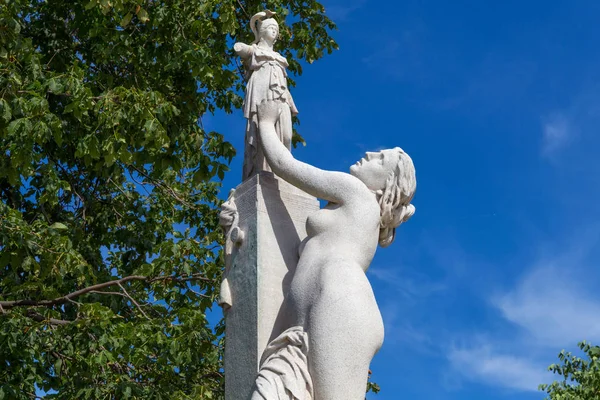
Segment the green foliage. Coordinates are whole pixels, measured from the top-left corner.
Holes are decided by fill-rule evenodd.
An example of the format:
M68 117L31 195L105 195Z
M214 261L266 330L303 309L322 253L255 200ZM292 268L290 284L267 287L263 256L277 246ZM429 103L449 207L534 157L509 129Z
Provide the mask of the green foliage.
M148 0L0 0L0 399L33 399L37 388L58 391L47 398L74 399L178 399L222 397L222 324L213 330L205 316L216 300L222 265L218 216L220 182L235 151L220 133L203 130L201 116L219 109L229 112L241 106L243 84L231 46L236 40L252 40L247 24L251 15L267 6L281 15L290 14L291 25L282 25L280 47L289 59L291 72L301 74L300 60L311 62L337 47L327 32L334 27L319 2L294 0L253 1L213 0L159 2Z
M371 375L372 373L370 369L369 371L369 379L367 383L367 393L371 392L375 394L379 393L380 391L381 390L379 385L371 381Z
M562 380L553 383L549 385L546 384L540 385L540 390L544 391L549 395L548 400L600 400L600 346L594 346L585 342L583 342L578 345L588 359L580 358L568 352L563 351L558 355L561 364L554 364L549 367L549 370L561 376Z

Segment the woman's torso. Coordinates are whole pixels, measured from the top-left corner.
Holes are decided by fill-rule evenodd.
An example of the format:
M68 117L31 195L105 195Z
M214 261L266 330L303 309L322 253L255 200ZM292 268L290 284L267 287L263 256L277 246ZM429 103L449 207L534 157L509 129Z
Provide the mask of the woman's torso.
M254 45L252 55L247 63L247 67L251 73L247 85L244 112L246 118L250 118L251 114L257 111L258 104L264 100L281 100L288 104L293 115L297 114L298 112L287 86L287 74L286 69L288 65L287 60L277 52Z
M288 306L295 323L303 325L311 307L321 296L330 297L337 292L371 291L370 285L365 275L378 245L379 221L379 207L374 198L372 202L366 201L358 207L330 204L309 217L306 224L307 237L301 244L299 261L291 285L288 301Z

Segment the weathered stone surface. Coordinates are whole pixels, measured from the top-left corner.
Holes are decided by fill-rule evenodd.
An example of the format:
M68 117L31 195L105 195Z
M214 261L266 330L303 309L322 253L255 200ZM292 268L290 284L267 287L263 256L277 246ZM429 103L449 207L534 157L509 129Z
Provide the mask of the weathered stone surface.
M225 369L226 373L226 400L244 400L250 398L263 352L269 342L287 329L280 317L284 295L288 291L298 260L298 247L306 236L305 225L307 217L319 209L319 203L316 199L268 172L260 172L237 187L232 199L238 213L235 227L243 234L243 240L231 249L229 256L226 278L230 295L229 300L230 306L225 307L226 323ZM233 242L236 238L230 238L230 231L227 238Z

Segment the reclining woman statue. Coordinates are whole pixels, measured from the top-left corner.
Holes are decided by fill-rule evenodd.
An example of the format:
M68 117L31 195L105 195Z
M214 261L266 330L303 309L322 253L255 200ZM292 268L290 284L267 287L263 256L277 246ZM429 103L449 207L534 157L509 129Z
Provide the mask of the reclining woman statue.
M416 208L410 203L416 190L415 170L411 158L399 148L367 153L365 157L350 167L350 174L323 170L296 160L278 138L274 129L282 109L280 101L263 101L258 107L260 141L266 158L274 173L291 184L318 198L329 201L325 207L308 218L306 225L307 237L299 247L300 258L284 303L285 325L290 328L269 344L263 356L252 400L364 400L370 362L382 344L384 335L383 322L371 287L365 274L379 245L386 247L394 240L396 228L414 214Z

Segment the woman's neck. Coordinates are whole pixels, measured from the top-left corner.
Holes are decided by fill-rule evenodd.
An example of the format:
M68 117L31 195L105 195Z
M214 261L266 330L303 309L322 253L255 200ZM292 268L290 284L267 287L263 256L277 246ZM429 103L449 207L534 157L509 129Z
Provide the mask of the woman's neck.
M273 50L273 43L269 43L268 41L263 38L263 39L260 40L258 44L259 47L270 50Z

